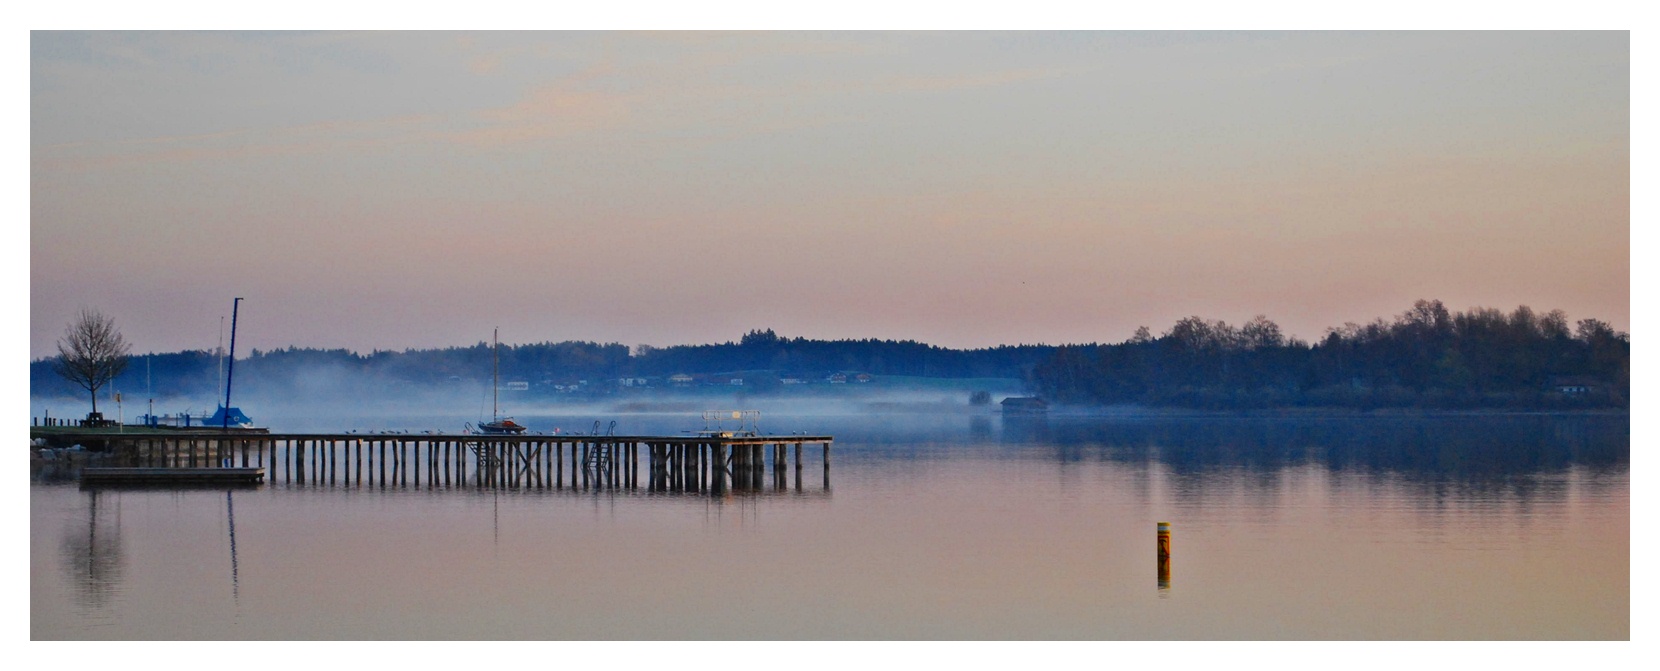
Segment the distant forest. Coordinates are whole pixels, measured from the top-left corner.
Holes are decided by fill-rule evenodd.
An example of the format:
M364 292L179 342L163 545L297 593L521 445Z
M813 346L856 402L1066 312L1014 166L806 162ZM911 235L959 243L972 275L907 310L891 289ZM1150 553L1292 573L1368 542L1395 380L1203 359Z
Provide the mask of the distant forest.
M1260 315L1240 327L1190 316L1156 337L1144 326L1122 344L1020 345L954 351L913 341L784 339L770 330L753 330L734 343L657 347L570 341L500 346L501 380L527 382L531 393L601 395L670 385L669 376L693 376L693 385L726 383L741 376L746 393L778 393L788 379L821 385L833 374L949 378L1013 378L1052 403L1092 405L1130 404L1192 408L1329 407L1372 408L1384 407L1483 408L1629 407L1629 337L1597 319L1584 319L1571 326L1561 310L1538 315L1525 305L1509 313L1483 307L1452 314L1438 301L1421 301L1392 319L1332 328L1315 344L1284 336L1275 323ZM489 383L492 346L482 342L466 347L360 354L342 349L255 350L235 363L238 393L280 392L333 381L365 392ZM112 388L136 396L150 389L156 397L212 398L223 375L215 351L135 355ZM31 362L31 394L76 398L85 393L51 371L50 358Z
M1033 369L1027 383L1053 403L1133 404L1198 408L1317 407L1379 408L1384 407L1487 408L1629 407L1630 337L1597 319L1580 320L1572 329L1561 310L1538 314L1524 305L1509 313L1483 307L1451 314L1440 301L1421 301L1393 319L1329 329L1321 341L1311 344L1283 336L1277 324L1260 315L1240 327L1194 317L1184 319L1156 338L1143 326L1130 340L1116 345L1063 346Z

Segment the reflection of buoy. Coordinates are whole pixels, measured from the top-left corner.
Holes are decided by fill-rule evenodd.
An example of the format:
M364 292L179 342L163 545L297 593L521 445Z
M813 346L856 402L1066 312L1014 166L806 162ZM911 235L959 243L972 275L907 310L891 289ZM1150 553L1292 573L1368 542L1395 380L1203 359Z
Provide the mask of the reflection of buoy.
M1157 528L1157 552L1158 586L1161 591L1170 589L1171 580L1171 560L1170 527L1169 522L1159 522Z

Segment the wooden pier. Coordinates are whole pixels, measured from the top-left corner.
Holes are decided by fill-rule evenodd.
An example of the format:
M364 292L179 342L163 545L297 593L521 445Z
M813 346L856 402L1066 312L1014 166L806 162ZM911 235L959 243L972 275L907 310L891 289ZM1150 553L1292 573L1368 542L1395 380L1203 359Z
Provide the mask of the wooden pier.
M628 490L721 494L789 491L792 472L794 491L802 491L805 450L819 451L822 470L822 491L829 491L832 436L715 434L691 436L505 435L389 433L385 434L294 434L201 432L124 434L113 431L88 431L76 435L103 442L120 465L143 470L260 470L268 483L417 488Z

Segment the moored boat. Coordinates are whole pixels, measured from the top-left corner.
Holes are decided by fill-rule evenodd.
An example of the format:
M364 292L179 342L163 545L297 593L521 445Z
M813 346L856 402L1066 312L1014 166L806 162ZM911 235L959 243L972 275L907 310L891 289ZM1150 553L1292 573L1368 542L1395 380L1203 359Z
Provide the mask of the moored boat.
M499 413L499 328L493 334L492 365L492 421L480 421L477 426L476 431L481 434L502 435L517 435L525 433L528 428L517 423L510 417L502 417Z

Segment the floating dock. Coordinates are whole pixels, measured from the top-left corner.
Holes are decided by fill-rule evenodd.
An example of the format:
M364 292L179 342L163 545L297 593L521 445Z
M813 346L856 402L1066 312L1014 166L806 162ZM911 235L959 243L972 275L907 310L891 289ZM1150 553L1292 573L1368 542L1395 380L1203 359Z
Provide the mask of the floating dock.
M86 484L224 485L251 484L263 481L265 474L265 468L217 467L206 468L172 467L88 467L81 470L81 483Z

